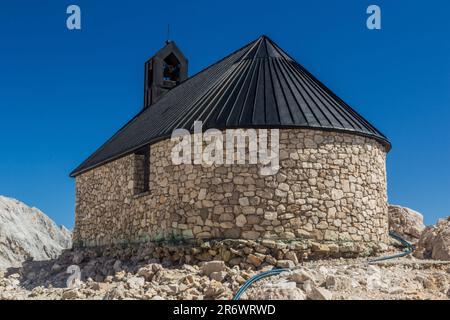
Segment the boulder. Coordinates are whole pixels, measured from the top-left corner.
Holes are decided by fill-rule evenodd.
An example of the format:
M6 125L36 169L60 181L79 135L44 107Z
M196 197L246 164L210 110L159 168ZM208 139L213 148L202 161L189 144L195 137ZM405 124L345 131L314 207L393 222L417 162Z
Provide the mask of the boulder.
M298 265L298 259L296 253L292 251L288 251L285 255L285 259L290 260L296 265L297 263Z
M290 260L278 260L277 263L277 267L282 268L294 268L295 266L294 262Z
M249 254L247 257L247 262L255 266L255 267L259 267L262 263L264 260L265 256L262 254L254 253L256 254Z
M210 279L213 280L220 282L224 281L227 275L227 272L225 271L221 271L217 272L212 272L210 275Z
M357 281L353 280L349 277L340 275L328 275L326 278L325 285L326 289L328 289L338 291L349 291L353 289L351 288L359 287L359 283Z
M70 300L83 299L84 297L85 296L81 293L80 293L78 289L74 288L75 289L68 289L64 291L63 292L61 298L63 300Z
M309 272L305 270L301 269L298 269L293 271L289 274L288 278L296 283L303 283L308 280L310 280L314 282L315 280L314 276Z
M145 278L141 277L134 276L127 279L127 281L128 287L131 289L138 289L142 288L145 284Z
M421 237L422 232L425 228L423 221L423 215L418 212L413 210L409 208L396 205L389 205L388 209L389 223L389 230L397 233L405 238L410 241L416 241Z
M211 281L206 287L204 290L204 294L205 298L213 299L217 299L219 295L223 294L225 291L229 291L229 289L221 284L220 282L213 280L211 280Z
M308 298L312 300L331 300L332 298L332 293L328 290L324 288L320 287L313 287L311 291L308 295Z
M419 258L424 259L432 259L439 260L450 261L450 216L446 218L439 220L437 224L433 226L428 226L423 232L420 238L415 251L414 255Z
M225 271L226 269L225 263L222 261L208 261L210 262L205 262L202 267L202 273L208 276L212 273L215 272Z
M147 281L151 281L154 275L154 273L151 266L144 266L146 267L142 267L138 270L137 275L144 278Z
M116 287L112 288L106 292L106 293L103 298L105 300L121 300L125 298L125 289L123 284L121 283L119 283Z
M267 284L257 289L250 295L250 299L255 300L306 300L306 297L302 290L297 287L295 282L286 282L282 281L277 283L271 284Z

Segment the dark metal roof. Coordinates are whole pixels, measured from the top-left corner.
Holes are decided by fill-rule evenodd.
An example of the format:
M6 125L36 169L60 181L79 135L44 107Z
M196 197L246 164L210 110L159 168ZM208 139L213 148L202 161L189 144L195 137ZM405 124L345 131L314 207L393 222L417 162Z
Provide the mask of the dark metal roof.
M254 41L178 85L167 93L153 105L142 111L131 120L93 154L70 174L74 176L131 152L145 145L170 137L173 130L177 128L192 130L194 121L198 120L203 121L203 129L214 128L247 128L252 127L267 128L308 128L325 130L344 131L375 138L390 149L390 144L384 135L326 87L265 35Z

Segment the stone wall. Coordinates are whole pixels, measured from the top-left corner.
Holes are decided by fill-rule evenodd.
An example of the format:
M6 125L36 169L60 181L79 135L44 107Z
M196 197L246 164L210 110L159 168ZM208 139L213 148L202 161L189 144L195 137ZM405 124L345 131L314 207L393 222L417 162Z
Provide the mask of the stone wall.
M220 166L188 165L172 165L170 156L173 144L170 140L164 140L151 146L150 167L150 191L145 193L136 192L142 170L142 155L128 155L82 174L76 177L76 219L73 242L78 246L89 246L148 241L191 239L270 239L291 240L308 239L322 243L343 243L350 242L369 247L379 246L387 243L388 227L385 162L385 148L374 139L343 133L303 129L282 129L280 133L280 171L274 176L259 176L258 165L224 165Z

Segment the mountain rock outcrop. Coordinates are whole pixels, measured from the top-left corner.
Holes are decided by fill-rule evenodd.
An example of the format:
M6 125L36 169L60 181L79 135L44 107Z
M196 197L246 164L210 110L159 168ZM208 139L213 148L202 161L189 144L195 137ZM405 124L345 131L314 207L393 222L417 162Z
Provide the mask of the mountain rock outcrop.
M450 261L450 216L439 220L436 225L429 226L424 230L418 243L417 248L415 252L415 256L421 258L429 258L437 260L443 260Z
M404 207L397 205L389 205L388 209L389 219L389 230L393 231L411 241L416 242L421 236L422 232L425 228L423 220L423 215L418 212L406 207Z
M0 269L20 266L23 261L30 260L45 260L52 259L58 256L62 250L71 247L71 232L63 226L59 227L47 216L43 212L36 208L29 207L16 199L0 196Z

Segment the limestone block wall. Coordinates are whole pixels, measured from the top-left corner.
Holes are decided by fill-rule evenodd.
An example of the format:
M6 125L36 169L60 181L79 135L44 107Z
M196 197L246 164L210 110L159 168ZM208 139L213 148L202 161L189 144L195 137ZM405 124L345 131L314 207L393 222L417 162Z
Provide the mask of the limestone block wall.
M350 241L369 245L387 243L388 234L387 199L385 162L386 152L384 147L374 139L344 133L303 129L282 129L280 133L280 170L274 176L260 176L258 165L227 165L215 166L193 165L172 165L171 152L174 143L167 139L150 146L150 192L138 193L142 169L142 155L128 155L82 174L76 177L76 219L74 233L75 246L90 246L158 240L187 239L291 239L310 239L321 242L341 242Z

